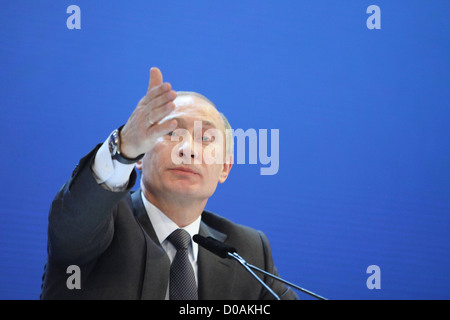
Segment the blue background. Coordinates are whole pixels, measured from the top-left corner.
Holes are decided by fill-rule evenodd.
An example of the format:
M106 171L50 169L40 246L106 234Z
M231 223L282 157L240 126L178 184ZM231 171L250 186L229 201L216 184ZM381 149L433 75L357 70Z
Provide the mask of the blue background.
M219 187L206 207L235 221L264 231L270 239L276 265L284 278L331 299L449 299L450 231L450 171L449 50L450 44L449 1L47 1L1 1L0 38L1 178L0 209L0 299L38 299L46 251L48 209L54 195L71 174L79 159L126 121L147 88L149 67L157 65L175 90L192 90L205 94L226 114L234 128L280 129L280 168L275 176L260 176L261 164L235 165L228 180ZM373 3L381 7L381 30L368 30L366 8ZM71 3L81 7L81 30L68 30L66 9ZM368 265L378 265L381 270L381 289L369 290L366 285Z

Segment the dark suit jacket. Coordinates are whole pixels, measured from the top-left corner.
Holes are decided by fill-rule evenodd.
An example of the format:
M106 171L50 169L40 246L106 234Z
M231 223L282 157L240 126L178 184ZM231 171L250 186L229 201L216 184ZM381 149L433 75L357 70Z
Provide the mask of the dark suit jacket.
M139 192L129 192L136 180L136 171L132 173L127 191L121 192L110 192L98 185L93 176L90 168L98 146L81 160L68 182L60 189L52 203L49 215L48 238L48 256L43 278L41 299L164 299L169 279L170 261L160 244L143 205ZM199 246L198 257L198 281L199 299L237 299L241 300L272 299L271 295L235 261L218 257ZM251 264L277 275L267 238L262 232L236 224L211 212L203 211L199 233L204 236L211 236L236 248L239 254ZM264 281L283 299L296 299L297 295L283 284L261 276ZM71 264L80 267L81 289L68 289L66 281L72 275L66 271Z

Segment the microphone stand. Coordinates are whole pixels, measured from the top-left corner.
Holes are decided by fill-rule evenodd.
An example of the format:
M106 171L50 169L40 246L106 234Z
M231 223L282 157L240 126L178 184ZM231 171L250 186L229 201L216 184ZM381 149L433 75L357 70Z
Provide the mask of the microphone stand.
M279 296L263 281L251 270L252 265L248 264L245 260L236 253L234 251L233 253L229 252L228 251L228 256L238 261L248 272L266 288L277 300L280 300Z
M251 269L253 269L288 285L289 286L293 287L298 290L314 297L320 300L327 300L327 299L306 289L300 287L283 279L265 271L259 268L248 263L241 257L235 252L228 252L228 256L236 260L250 273L278 300L280 300L279 296L256 275Z

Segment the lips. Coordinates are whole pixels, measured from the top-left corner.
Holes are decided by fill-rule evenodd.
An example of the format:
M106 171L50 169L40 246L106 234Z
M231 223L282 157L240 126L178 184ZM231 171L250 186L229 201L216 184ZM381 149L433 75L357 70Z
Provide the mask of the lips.
M200 174L197 170L187 167L183 167L182 166L178 167L170 168L169 170L174 172L175 173L182 175L200 175Z

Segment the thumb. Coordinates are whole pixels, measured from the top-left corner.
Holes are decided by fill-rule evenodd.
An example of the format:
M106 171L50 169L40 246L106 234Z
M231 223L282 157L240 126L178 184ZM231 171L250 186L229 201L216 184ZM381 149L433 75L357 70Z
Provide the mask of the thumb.
M163 79L161 71L156 67L152 67L150 70L150 77L148 91L154 87L162 84L163 83Z

